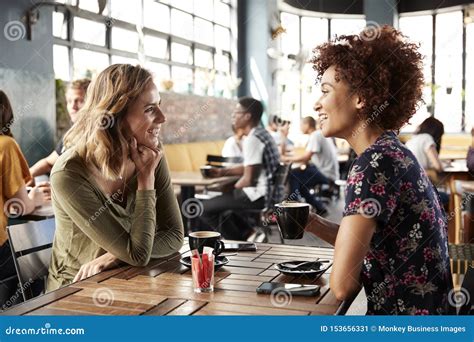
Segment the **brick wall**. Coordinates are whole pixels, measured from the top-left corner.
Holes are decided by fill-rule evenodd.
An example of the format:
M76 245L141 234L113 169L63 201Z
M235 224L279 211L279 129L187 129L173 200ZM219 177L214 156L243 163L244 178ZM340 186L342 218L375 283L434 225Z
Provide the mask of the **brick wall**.
M236 100L186 94L181 94L170 92L161 92L162 104L161 109L167 118L167 122L162 127L162 135L164 144L204 141L223 140L232 135L231 122L231 114L236 104Z

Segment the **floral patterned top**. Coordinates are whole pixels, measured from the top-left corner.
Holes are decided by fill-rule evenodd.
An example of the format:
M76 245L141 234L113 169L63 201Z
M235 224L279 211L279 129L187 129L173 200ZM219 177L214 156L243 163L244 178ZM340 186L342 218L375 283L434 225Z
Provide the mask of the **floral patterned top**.
M348 177L347 183L344 216L359 214L376 220L377 224L376 230L372 238L370 250L365 257L361 276L368 302L368 315L408 315L447 314L452 312L447 295L452 295L452 283L447 242L447 219L436 189L432 184L412 153L402 144L393 132L385 132L376 141L355 160Z

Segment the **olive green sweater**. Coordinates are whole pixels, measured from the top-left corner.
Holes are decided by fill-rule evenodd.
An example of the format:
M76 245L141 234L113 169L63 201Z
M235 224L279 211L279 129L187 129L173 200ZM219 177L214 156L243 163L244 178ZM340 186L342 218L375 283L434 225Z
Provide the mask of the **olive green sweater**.
M172 186L166 161L163 157L155 172L155 190L137 190L138 184L135 175L127 185L128 191L126 209L113 201L122 195L120 190L110 197L106 196L89 173L82 158L72 149L62 155L55 164L51 173L52 201L55 213L56 229L53 245L52 256L47 284L47 292L71 283L82 265L108 252L124 262L136 266L145 266L150 259L169 255L179 250L183 243L183 225L178 205Z

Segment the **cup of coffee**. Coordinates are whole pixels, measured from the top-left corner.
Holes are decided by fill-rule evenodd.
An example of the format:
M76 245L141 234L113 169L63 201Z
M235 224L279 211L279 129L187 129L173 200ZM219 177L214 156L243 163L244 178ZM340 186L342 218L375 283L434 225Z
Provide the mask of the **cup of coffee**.
M301 239L303 236L306 224L307 224L309 215L310 205L306 203L292 202L283 202L275 205L276 209L276 213L277 223L283 239Z
M223 241L221 241L221 235L219 232L211 231L198 231L189 233L189 245L191 250L197 249L200 255L201 253L202 255L205 245L214 249L214 255L218 255L224 251L225 246Z

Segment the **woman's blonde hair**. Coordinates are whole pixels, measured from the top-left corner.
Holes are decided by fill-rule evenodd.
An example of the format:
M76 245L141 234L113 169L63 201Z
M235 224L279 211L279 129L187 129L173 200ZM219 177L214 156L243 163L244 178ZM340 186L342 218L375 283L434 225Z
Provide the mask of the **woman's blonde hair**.
M64 138L64 147L74 149L87 163L91 163L98 168L107 179L115 180L122 175L125 162L129 154L129 135L124 119L129 106L141 95L152 80L152 76L150 72L139 66L134 66L127 64L116 64L110 66L100 73L92 82L87 91L86 102L78 114L79 119L67 133Z

